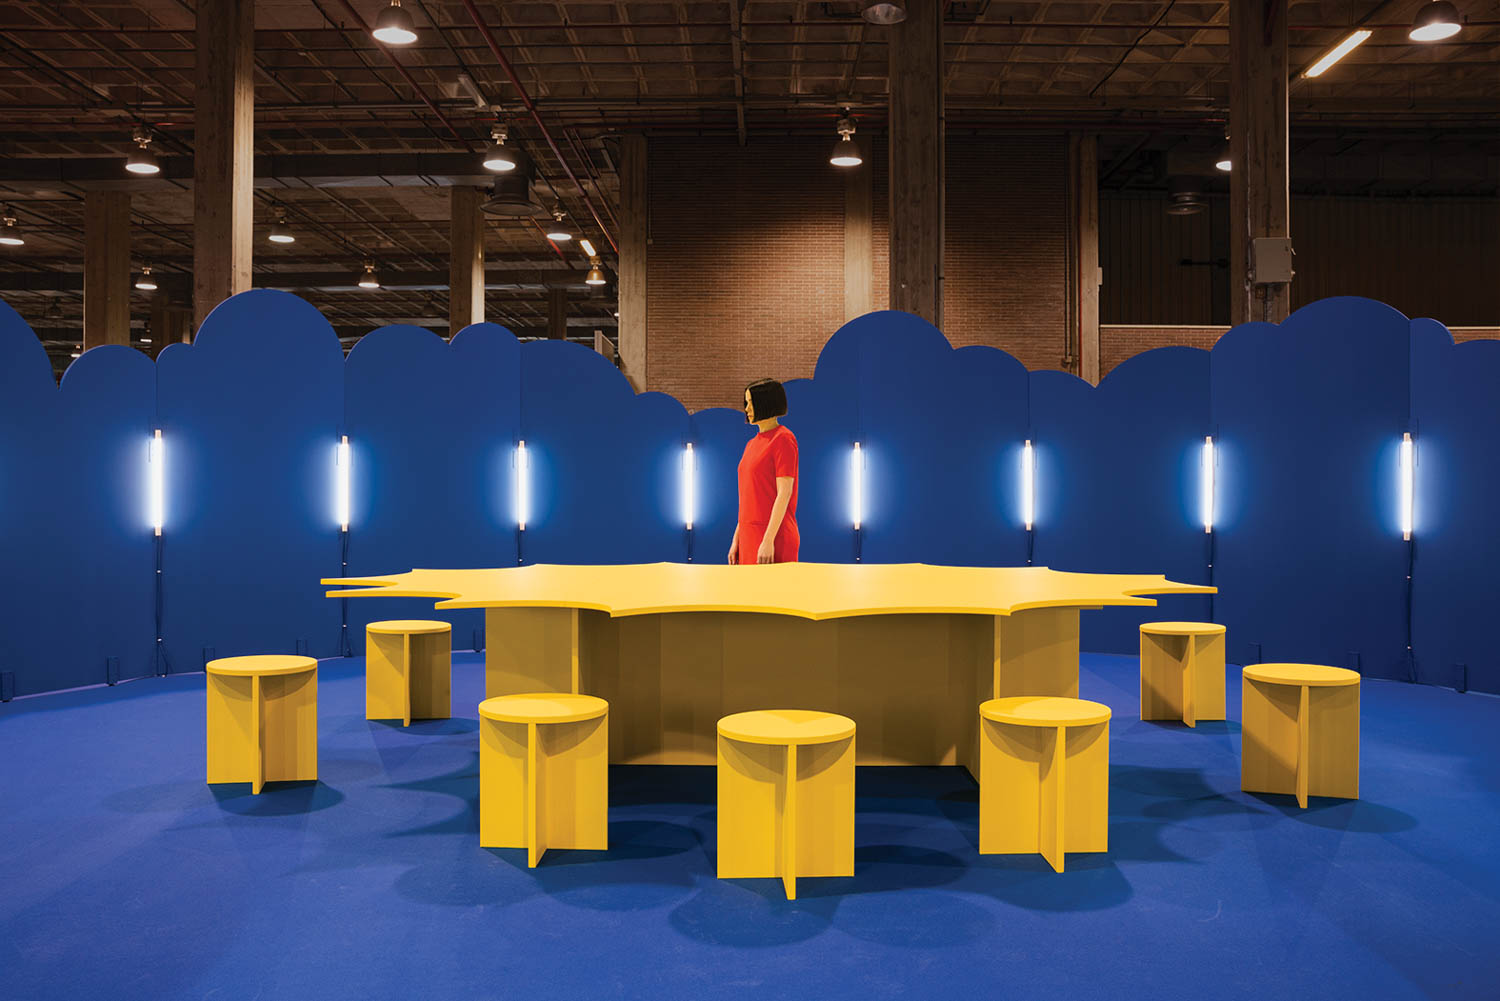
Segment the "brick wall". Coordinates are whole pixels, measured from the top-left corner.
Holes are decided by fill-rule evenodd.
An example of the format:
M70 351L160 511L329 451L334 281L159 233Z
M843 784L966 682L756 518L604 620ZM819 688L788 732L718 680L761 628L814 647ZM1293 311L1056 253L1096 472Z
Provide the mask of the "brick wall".
M950 137L947 146L947 188L945 258L944 333L955 346L983 344L1005 349L1031 369L1061 369L1068 318L1068 268L1067 137L1060 135L1007 135L996 138Z
M650 221L647 272L648 388L672 394L691 410L737 404L743 385L758 377L794 378L811 376L818 352L843 321L843 174L825 160L831 140L756 137L743 149L732 139L652 137L648 142ZM1010 136L1002 141L954 137L948 142L944 328L954 345L985 344L1003 348L1034 368L1056 368L1062 359L1067 297L1066 140L1058 136ZM888 306L888 193L885 144L877 136L864 168L872 170L873 307Z
M843 321L843 179L827 161L831 140L755 138L742 149L733 138L652 139L648 140L647 354L648 389L672 394L690 410L741 405L743 386L759 377L786 379L811 376L819 350Z
M1219 337L1230 328L1222 326L1101 325L1101 377L1129 358L1155 348L1167 346L1184 346L1211 349ZM1500 328L1472 327L1450 328L1456 342L1483 339L1500 339Z

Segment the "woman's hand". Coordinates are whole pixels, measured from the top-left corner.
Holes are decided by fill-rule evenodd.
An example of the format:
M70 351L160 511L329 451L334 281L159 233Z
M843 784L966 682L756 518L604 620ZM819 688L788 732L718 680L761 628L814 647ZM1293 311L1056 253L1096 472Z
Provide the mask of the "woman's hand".
M738 539L737 536L732 542L728 552L728 564L733 565L738 564Z
M774 563L774 539L768 533L761 543L757 553L757 562L760 564L767 564Z

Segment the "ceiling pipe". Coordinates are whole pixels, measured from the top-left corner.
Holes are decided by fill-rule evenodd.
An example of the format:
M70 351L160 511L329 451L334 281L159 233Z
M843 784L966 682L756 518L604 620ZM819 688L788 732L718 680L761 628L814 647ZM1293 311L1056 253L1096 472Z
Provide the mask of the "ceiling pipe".
M472 0L462 0L472 20L494 56L508 76L533 120L540 130L553 154L579 192L600 231L618 256L619 248L610 230L601 217L586 188L573 172L562 152L541 118L535 106L511 65ZM347 7L349 0L342 0Z

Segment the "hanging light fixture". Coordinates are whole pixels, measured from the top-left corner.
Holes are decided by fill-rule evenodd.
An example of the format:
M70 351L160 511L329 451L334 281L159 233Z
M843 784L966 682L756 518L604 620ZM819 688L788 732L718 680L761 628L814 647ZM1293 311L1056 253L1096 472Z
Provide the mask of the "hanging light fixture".
M515 152L505 146L505 142L508 137L508 127L502 122L497 122L491 129L492 145L487 149L483 165L486 170L498 173L514 171L519 166Z
M1219 170L1227 173L1232 171L1232 162L1229 144L1225 143L1216 156L1215 167Z
M25 239L18 227L18 221L11 207L7 205L0 209L0 233L0 245L11 246L21 246L25 245Z
M562 242L571 241L573 237L570 231L564 226L563 221L565 214L560 207L555 205L552 211L554 222L550 225L546 234L547 238L555 242Z
M392 0L391 5L382 11L376 19L372 34L375 39L385 44L402 46L411 44L417 40L414 21L410 13L401 6L401 0Z
M1169 203L1165 212L1170 215L1189 215L1201 212L1205 205L1199 183L1189 176L1173 177L1169 183Z
M585 279L585 283L591 286L601 286L606 284L606 278L600 266L599 260L596 256L591 259L591 267Z
M159 175L161 168L157 156L149 147L152 140L150 132L144 128L138 128L133 132L132 139L139 147L129 155L126 162L126 171L143 176Z
M158 284L152 275L152 269L149 264L143 266L141 274L137 279L134 286L137 290L146 291L155 291L159 288Z
M1419 10L1408 36L1412 41L1425 42L1442 40L1453 36L1461 30L1461 19L1456 7L1447 0L1435 0Z
M276 221L273 225L268 236L269 241L278 244L290 244L296 242L296 236L288 229L285 211L279 211Z
M858 166L864 161L858 144L853 138L856 128L854 121L850 114L849 109L845 108L843 114L838 120L836 128L840 138L836 141L830 157L830 163L835 166L846 167Z
M889 25L899 23L905 20L906 16L905 4L899 0L863 0L861 15L866 22L878 25Z
M357 283L358 287L365 289L379 289L381 285L376 275L374 262L367 259L364 263L364 270L362 275L358 278Z

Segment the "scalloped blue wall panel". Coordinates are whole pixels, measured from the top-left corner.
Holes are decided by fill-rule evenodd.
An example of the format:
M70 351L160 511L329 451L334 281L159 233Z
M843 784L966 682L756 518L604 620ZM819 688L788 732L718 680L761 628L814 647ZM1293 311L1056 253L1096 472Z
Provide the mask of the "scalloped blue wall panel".
M743 412L724 408L713 408L696 412L691 417L691 433L694 444L696 471L696 505L691 560L698 563L725 563L736 525L738 509L737 468L745 446L757 429L746 422Z
M517 534L507 517L509 458L516 436L519 388L518 343L509 331L493 325L475 325L463 331L452 345L423 327L395 326L374 331L357 342L345 364L345 429L351 445L351 498L348 576L364 576L422 568L515 566ZM362 656L368 622L400 618L442 619L453 624L453 647L471 649L484 620L479 610L434 611L430 598L347 602L350 649Z
M1412 410L1417 459L1413 617L1413 637L1418 681L1450 687L1463 687L1500 694L1500 654L1492 621L1500 591L1495 581L1500 568L1500 532L1496 525L1500 504L1500 341L1475 341L1455 346L1448 331L1432 320L1412 322Z
M220 656L294 652L302 639L313 656L327 657L339 652L339 603L326 598L318 580L340 572L340 540L334 498L336 447L344 420L342 352L333 330L313 306L290 294L257 289L224 301L205 321L194 344L167 346L158 359L158 404L166 445L167 494L164 535L164 631L169 668L175 672L202 670L205 647Z
M1025 368L999 350L977 347L954 350L940 332L916 316L884 310L848 322L838 336L854 342L858 424L866 468L865 513L862 543L863 560L884 563L922 562L956 565L996 565L1024 561L1025 540L1017 506L1019 466L1009 458L1026 433L1028 388Z
M1033 563L1067 571L1163 573L1176 582L1208 583L1209 540L1203 530L1199 504L1202 440L1210 432L1209 353L1192 348L1164 348L1140 355L1115 369L1097 389L1067 373L1044 371L1031 373L1031 420L1037 463L1037 506ZM1211 607L1207 598L1180 596L1158 598L1158 607L1104 609L1081 616L1083 649L1102 652L1136 653L1140 622L1164 620L1208 621Z
M1410 321L1390 307L1362 298L1333 298L1304 307L1279 326L1247 323L1226 333L1212 351L1212 405L1219 436L1218 515L1215 581L1221 592L1215 603L1219 621L1228 626L1228 658L1242 663L1257 642L1262 661L1299 661L1344 666L1357 663L1361 672L1383 678L1406 678L1406 547L1398 527L1398 445L1408 422L1410 375Z
M691 434L688 414L674 398L656 392L636 395L623 375L603 357L583 346L563 341L535 341L521 346L521 436L526 441L530 465L530 520L521 539L521 558L525 563L610 564L686 561L687 535L679 504L683 449Z

